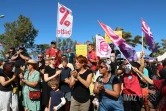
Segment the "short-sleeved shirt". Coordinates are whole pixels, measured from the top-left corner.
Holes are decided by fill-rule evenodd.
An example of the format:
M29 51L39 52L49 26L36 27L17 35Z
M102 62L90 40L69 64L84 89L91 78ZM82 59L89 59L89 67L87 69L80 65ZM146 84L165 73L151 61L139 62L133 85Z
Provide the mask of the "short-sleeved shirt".
M60 75L60 88L62 92L70 92L71 90L71 89L67 83L64 83L64 81L65 79L70 77L70 75L71 69L68 67L64 68L60 68L61 71L62 69L62 71Z
M79 81L77 81L74 86L74 87L72 91L72 95L75 100L81 103L83 103L87 102L90 98L90 92L89 88L87 88ZM89 74L92 74L92 71L88 69L82 74L80 74L80 77L85 80L86 80Z
M51 91L50 94L51 100L50 111L54 111L53 108L55 106L59 105L61 102L61 98L63 98L63 93L59 90L57 91Z
M49 57L54 56L56 57L56 62L55 66L58 67L60 63L60 58L56 56L58 55L61 55L62 54L61 51L57 50L59 49L50 48L46 50L46 55L49 55Z
M96 70L97 64L96 62L91 62L90 59L96 60L97 56L96 57L96 52L94 50L93 52L89 52L88 55L88 62L92 64L91 70Z
M124 78L123 82L124 80L123 87L124 87L123 92L125 94L131 94L131 95L135 94L140 97L142 97L142 93L140 85L138 78L138 77L135 73L133 74L124 74Z

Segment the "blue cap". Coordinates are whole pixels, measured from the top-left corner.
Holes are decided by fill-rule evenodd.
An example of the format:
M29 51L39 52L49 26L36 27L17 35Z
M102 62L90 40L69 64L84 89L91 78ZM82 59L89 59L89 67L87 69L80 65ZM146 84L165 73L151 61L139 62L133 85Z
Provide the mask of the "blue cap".
M71 49L70 47L67 47L65 48L66 50Z

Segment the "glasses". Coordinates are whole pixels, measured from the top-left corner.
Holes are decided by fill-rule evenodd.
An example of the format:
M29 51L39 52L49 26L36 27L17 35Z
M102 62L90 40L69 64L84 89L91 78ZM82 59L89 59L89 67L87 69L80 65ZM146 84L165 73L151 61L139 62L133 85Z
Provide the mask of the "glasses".
M57 60L55 59L50 59L53 60Z
M42 56L38 56L38 58L44 58Z
M105 66L99 66L100 70L101 69L105 68Z

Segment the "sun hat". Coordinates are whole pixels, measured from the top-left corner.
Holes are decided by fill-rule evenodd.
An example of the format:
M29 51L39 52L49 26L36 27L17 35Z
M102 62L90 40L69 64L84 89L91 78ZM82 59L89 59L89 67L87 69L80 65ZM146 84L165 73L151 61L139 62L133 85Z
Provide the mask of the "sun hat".
M34 60L32 59L29 59L27 63L32 64L36 64L38 63Z

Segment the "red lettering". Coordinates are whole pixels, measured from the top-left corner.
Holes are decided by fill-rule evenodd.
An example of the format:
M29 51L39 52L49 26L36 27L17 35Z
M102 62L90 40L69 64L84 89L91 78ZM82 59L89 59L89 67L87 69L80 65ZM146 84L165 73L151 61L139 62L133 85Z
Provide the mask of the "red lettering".
M68 32L68 30L60 29L61 30L57 30L57 34L66 34L70 35L71 33L70 29Z

